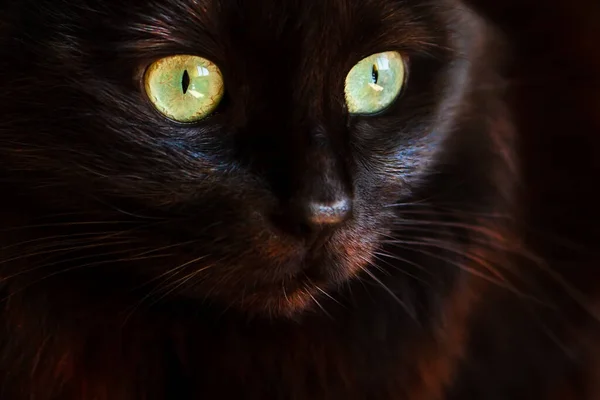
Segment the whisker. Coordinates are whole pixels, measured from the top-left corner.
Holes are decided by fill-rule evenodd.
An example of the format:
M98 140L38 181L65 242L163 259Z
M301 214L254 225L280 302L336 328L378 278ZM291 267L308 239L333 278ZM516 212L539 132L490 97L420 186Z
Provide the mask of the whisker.
M159 286L148 293L133 306L125 317L122 325L124 326L131 317L147 300L161 292L161 291L168 290L168 291L155 301L148 305L151 306L162 300L166 296L168 295L179 287L178 283L181 279L170 282L168 281L175 277L189 265L204 259L207 256L200 256L179 265L173 268L143 284L136 289L143 287L152 282L162 278L166 278L166 282L163 286ZM187 275L194 274L193 276L206 270L212 267L212 264L194 271ZM169 290L174 284L175 286L173 289Z
M425 227L416 227L410 226L408 229L412 232L432 233L438 236L444 236L444 239L462 239L466 242L485 246L490 249L497 250L521 256L535 262L541 262L541 258L537 256L532 252L521 246L518 246L518 242L510 242L507 240L498 232L498 238L494 237L490 239L498 239L495 241L491 241L484 238L470 235L466 232L461 235L454 232L439 230L437 226ZM396 236L392 235L387 235L387 237L392 238ZM475 233L482 233L480 230Z
M389 258L399 261L412 266L425 273L431 276L434 276L430 271L421 265L417 263L405 258L382 249L381 249L374 252L373 255L377 256Z
M1 278L2 281L7 281L21 275L33 272L38 270L47 268L65 263L82 260L94 257L101 257L111 255L125 253L131 250L128 249L126 250L121 250L113 252L92 254L73 258L56 261L51 263L47 263L40 265L36 265L35 267L20 271L10 275ZM108 246L114 245L116 243L108 243L102 244ZM116 244L130 244L130 242L119 242ZM100 245L95 247L101 247Z
M54 272L39 279L39 281L61 274L90 267L93 267L116 263L129 262L144 260L160 258L171 256L171 254L161 254L149 256L130 258L130 257L115 259L106 260L100 261L96 261L67 268ZM104 256L121 254L128 252L124 250L125 251L121 251L109 253L103 253L98 256Z
M430 284L421 278L403 269L398 266L394 265L388 261L379 257L388 257L400 261L404 262L409 261L400 257L396 257L392 255L385 254L383 253L378 252L374 253L377 257L377 261L379 261L409 277L414 279L428 286L432 286ZM414 262L410 264L416 265ZM430 272L429 275L433 275Z
M135 224L139 224L139 222L131 221L111 220L113 221L78 221L54 223L41 224L29 225L25 225L7 228L0 229L0 232L12 232L21 230L43 228L67 227L74 226L82 226L105 225Z
M334 298L333 296L323 289L316 285L313 287L316 289L324 295L339 305L341 305L343 306L341 302Z
M170 255L156 255L140 258L126 258L106 260L93 262L72 267L53 272L27 284L19 289L11 291L10 294L0 300L1 301L7 301L13 296L22 292L41 282L54 276L89 267L95 267L108 264L120 262L129 262L141 260L165 257ZM127 251L118 251L120 252L101 253L100 256L104 256L120 254ZM43 265L35 268L36 269L40 269L48 267L50 265Z
M147 220L155 220L164 221L164 218L149 216L138 214L124 210L114 205L110 204L95 196L91 195L89 196L99 203L104 205L124 215L138 219Z
M63 253L67 254L70 252L89 249L96 248L104 246L112 245L127 244L131 244L131 240L122 240L120 241L111 242L88 244L90 245L74 246L44 251L35 252L6 259L0 261L0 265L6 264L11 262L25 259L37 256L44 255L48 255L52 254ZM27 271L28 270L15 274L16 275Z
M416 321L416 316L413 310L403 301L386 285L369 270L368 267L363 267L362 270L365 273L382 288L406 311L408 315Z
M442 203L433 205L429 204L396 203L387 206L392 207L401 208L400 215L417 215L442 216L458 218L470 217L496 219L514 220L514 216L507 214L496 214L475 212L458 208L452 208L450 203L450 205ZM574 242L563 236L536 229L534 227L525 225L519 225L520 230L552 242L563 247L573 249L571 250L585 251L585 247L578 243ZM403 207L420 207L423 209L406 209Z
M162 247L156 248L149 250L146 252L138 254L139 255L143 255L151 253L179 247L185 246L191 244L192 244L198 241L198 239L194 239L187 241L173 244L164 246Z
M503 275L486 260L467 251L462 251L448 245L444 242L433 239L423 238L422 241L418 241L401 239L386 242L394 244L401 243L405 245L411 245L431 247L445 250L467 258L468 259L477 263L485 268L499 279L506 281L506 277ZM405 236L398 235L397 237L401 238Z
M40 237L13 244L6 246L1 247L0 250L5 251L13 248L40 242L46 241L50 242L57 239L73 239L90 236L93 238L97 237L97 235L108 235L114 232L110 231L103 231L97 232L93 231L83 233L69 234L57 235L44 237ZM64 244L64 242L60 241L56 241L51 244L57 245Z
M162 296L156 299L150 306L159 302L175 291L183 286L188 282L195 277L200 273L212 267L214 265L209 265L209 266L195 270L185 276L174 282L166 286L165 289L166 289L170 286L172 287L168 291L164 292Z
M333 320L334 319L332 316L323 306L318 300L311 292L310 290L305 287L305 291L312 300L313 300L314 304L318 306L325 315L329 318Z
M505 237L503 236L497 231L481 225L475 225L459 222L429 220L428 220L403 220L395 222L396 226L408 227L411 229L419 229L417 226L421 225L430 226L437 228L444 227L461 229L470 232L478 233L495 240L502 242L506 241Z
M174 274L187 266L192 263L202 260L206 256L201 256L185 263L181 264L176 267L169 269L160 275L156 276L140 285L131 290L138 290L156 281L168 276L172 276ZM166 249L173 247L171 246L167 246Z
M481 218L493 220L510 220L514 218L509 214L483 212L444 207L437 204L435 206L429 205L425 208L423 204L389 204L383 207L400 209L398 211L400 215L425 215L451 217L463 217L467 216L473 218ZM420 209L406 209L407 206L416 206L423 207Z
M425 250L424 249L411 247L402 244L398 242L393 245L412 251L418 252L433 258L435 258L448 263L464 271L480 278L499 287L506 289L520 296L529 298L532 296L527 296L508 283L503 276L499 280L484 273L476 269L459 263L455 261ZM457 251L454 253L461 255L465 255ZM430 247L436 248L436 246L430 244ZM418 242L413 242L413 244L422 244Z

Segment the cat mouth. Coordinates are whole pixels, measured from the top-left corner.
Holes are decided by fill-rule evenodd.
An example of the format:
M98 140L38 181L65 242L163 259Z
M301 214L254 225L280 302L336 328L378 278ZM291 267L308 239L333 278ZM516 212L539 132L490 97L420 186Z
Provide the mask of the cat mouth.
M327 252L327 256L305 260L302 267L293 268L296 272L285 277L244 288L235 293L229 292L229 296L223 299L249 314L276 317L293 318L303 313L322 308L321 302L335 295L336 289L342 284L354 278L359 272L368 267L368 256L371 249L362 248L353 251L360 251L362 255L349 257L349 253L353 253L352 249L345 247L333 252Z
M374 253L380 242L380 230L361 228L349 225L343 229L339 229L319 241L309 243L301 242L289 236L261 232L248 241L247 251L239 251L244 256L231 256L230 247L223 247L223 253L216 253L214 248L211 260L203 259L199 268L208 263L212 266L203 271L196 282L183 288L180 292L183 296L193 299L212 300L216 306L226 309L235 309L250 315L276 317L293 317L312 310L317 311L321 304L329 304L328 298L335 295L339 287L353 279L364 269L368 269ZM190 246L190 251L194 252L194 248Z

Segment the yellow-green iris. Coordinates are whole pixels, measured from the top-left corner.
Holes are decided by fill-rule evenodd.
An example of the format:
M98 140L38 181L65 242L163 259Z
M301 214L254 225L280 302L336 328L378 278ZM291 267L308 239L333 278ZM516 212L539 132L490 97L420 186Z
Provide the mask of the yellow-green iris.
M352 114L361 114L366 115L379 113L389 107L398 97L402 89L405 78L405 64L401 55L394 51L374 54L365 58L355 65L348 74L345 81L345 95L348 111Z
M173 120L186 123L194 122L206 117L214 111L223 97L224 89L223 77L218 67L210 61L201 57L188 55L177 55L163 58L151 64L145 72L144 81L147 96L159 112Z

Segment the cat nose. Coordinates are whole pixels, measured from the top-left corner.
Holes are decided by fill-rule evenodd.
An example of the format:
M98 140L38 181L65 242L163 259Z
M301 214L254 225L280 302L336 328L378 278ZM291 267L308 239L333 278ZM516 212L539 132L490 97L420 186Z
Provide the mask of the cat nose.
M321 238L329 237L334 229L338 228L351 218L356 207L353 194L352 178L341 154L341 144L336 148L332 146L326 133L318 130L302 145L306 145L292 151L290 174L286 180L290 186L289 197L285 201L283 208L284 220L291 233L302 236L309 242Z
M280 216L285 218L280 221L289 228L291 233L302 236L309 241L315 240L320 237L328 237L335 230L342 227L353 215L355 206L351 191L342 184L341 180L335 179L329 174L329 179L316 179L312 175L313 184L304 186L304 190L296 194L288 205L287 212Z
M323 227L332 227L340 224L346 221L351 216L352 210L352 200L347 196L343 195L333 201L329 202L310 201L306 203L305 210L305 219L309 226L318 228Z

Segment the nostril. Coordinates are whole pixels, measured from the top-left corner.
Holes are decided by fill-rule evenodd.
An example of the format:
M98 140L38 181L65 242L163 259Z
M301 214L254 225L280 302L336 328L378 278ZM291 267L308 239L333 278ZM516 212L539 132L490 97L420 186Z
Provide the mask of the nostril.
M306 217L309 224L313 226L328 226L340 224L349 218L352 212L352 203L350 199L346 197L332 202L308 202L306 205Z
M304 200L291 203L289 208L284 212L271 214L271 220L276 228L295 236L301 237L311 242L329 234L352 216L353 210L353 206L352 199L344 196L332 202Z

